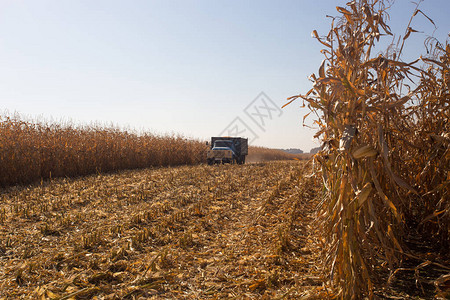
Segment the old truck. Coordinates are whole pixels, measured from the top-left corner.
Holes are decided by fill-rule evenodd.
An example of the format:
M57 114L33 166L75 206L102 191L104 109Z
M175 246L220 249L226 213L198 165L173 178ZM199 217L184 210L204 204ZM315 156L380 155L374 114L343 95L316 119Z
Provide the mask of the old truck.
M210 148L207 153L207 161L209 165L216 163L230 163L245 164L245 158L248 153L248 139L239 137L212 137L211 139Z

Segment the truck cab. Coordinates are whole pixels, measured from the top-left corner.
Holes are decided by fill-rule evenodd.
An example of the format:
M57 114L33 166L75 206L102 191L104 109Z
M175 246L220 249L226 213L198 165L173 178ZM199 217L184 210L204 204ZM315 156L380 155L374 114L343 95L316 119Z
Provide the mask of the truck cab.
M236 163L241 164L245 163L245 157L248 151L248 140L243 138L235 137L212 137L211 142L211 147L207 154L207 162L211 165L215 163Z

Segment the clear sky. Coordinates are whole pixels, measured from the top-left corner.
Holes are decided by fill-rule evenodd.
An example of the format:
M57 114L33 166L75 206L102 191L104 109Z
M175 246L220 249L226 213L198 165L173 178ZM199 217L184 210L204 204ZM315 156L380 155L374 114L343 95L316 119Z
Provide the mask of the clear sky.
M326 0L315 1L201 0L118 1L114 0L0 0L0 110L19 113L33 117L40 116L46 119L67 120L84 123L97 122L147 130L157 133L175 133L204 140L221 133L234 121L245 125L258 137L252 144L277 148L299 148L307 151L318 144L311 139L315 131L302 127L302 119L307 111L300 108L300 102L284 108L282 112L260 108L263 100L269 108L272 102L279 107L285 103L287 97L308 91L311 86L307 76L316 71L321 62L320 45L310 34L315 29L321 34L327 34L330 22L326 15L337 16L336 5L344 6L346 1ZM435 21L438 28L433 34L444 42L450 30L450 0L425 0L420 7ZM397 0L392 7L390 24L395 33L402 34L415 5L405 0ZM434 27L421 16L413 22L413 28L432 34ZM422 44L413 40L411 57L416 57L423 52ZM265 116L263 126L257 126L263 120L250 112L259 105L261 114L272 115L272 120ZM262 91L272 100L256 98ZM425 35L418 32L421 41Z

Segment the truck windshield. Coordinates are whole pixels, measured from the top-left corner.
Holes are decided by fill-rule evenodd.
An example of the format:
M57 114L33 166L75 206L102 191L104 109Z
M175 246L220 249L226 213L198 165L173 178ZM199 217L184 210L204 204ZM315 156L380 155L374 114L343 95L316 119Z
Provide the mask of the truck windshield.
M226 147L230 148L232 147L232 143L233 142L229 141L220 140L215 142L214 147Z

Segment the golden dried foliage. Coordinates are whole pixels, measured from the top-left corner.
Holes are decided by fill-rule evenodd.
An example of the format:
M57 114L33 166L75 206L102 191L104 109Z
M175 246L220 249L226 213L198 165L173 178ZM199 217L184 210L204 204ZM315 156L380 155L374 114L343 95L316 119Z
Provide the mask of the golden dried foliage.
M307 153L297 154L292 154L279 149L274 149L263 147L253 146L249 146L248 156L246 159L247 162L261 162L265 161L284 160L306 160L311 158L311 155Z
M81 176L102 172L151 167L185 165L192 165L206 162L206 152L208 148L204 142L185 138L181 136L164 136L147 133L139 134L131 130L124 130L119 128L94 125L90 126L76 126L68 124L27 121L17 115L0 115L0 187L18 184L26 184L49 178ZM279 160L306 159L309 155L292 155L281 150L250 146L249 151L248 161L253 162Z
M154 166L168 166L197 164L205 160L207 148L203 142L191 140L178 136L160 136L146 133L138 134L134 132L111 127L93 126L80 126L64 125L56 123L34 122L25 121L19 116L0 116L0 186L29 183L44 179L65 176L76 176L127 169L142 168Z
M315 124L320 128L316 135L323 141L322 151L313 158L320 164L327 197L321 208L321 222L327 245L325 249L330 279L340 290L344 299L374 296L374 284L380 282L380 274L389 273L392 280L403 260L414 257L417 263L429 261L429 265L439 266L441 273L450 271L448 261L450 214L450 95L449 91L450 75L450 44L444 45L431 38L427 43L429 55L412 62L404 62L401 58L407 39L416 32L408 25L406 33L397 46L391 45L384 53L373 55L375 45L379 40L392 35L387 24L388 15L384 1L372 0L360 0L347 3L347 7L336 7L341 17L332 21L331 28L327 36L320 37L315 30L312 35L325 47L322 51L325 58L316 74L312 74L313 88L305 94L288 98L289 103L300 98L316 117ZM412 18L425 15L417 6ZM420 285L425 281L416 276L416 288L420 290ZM433 260L425 253L434 253Z

